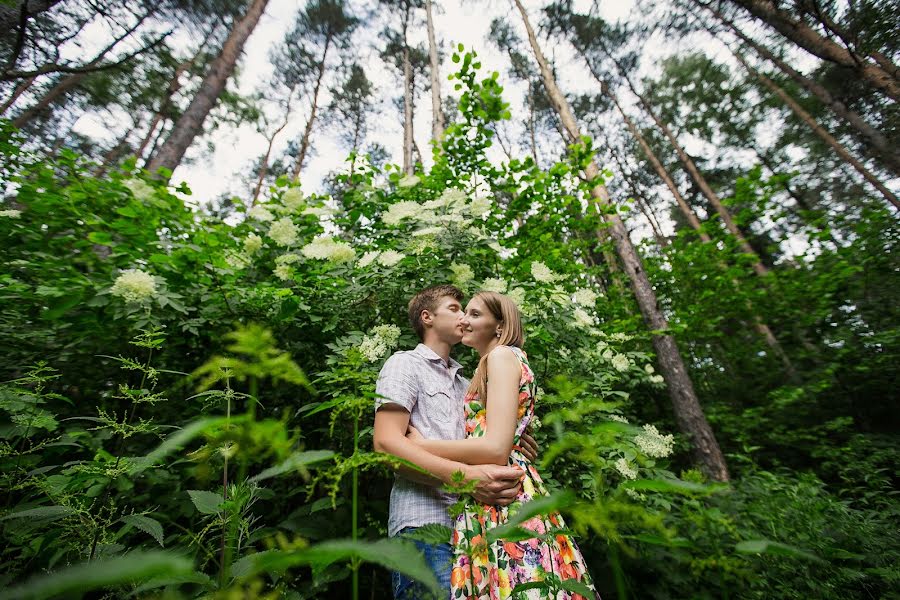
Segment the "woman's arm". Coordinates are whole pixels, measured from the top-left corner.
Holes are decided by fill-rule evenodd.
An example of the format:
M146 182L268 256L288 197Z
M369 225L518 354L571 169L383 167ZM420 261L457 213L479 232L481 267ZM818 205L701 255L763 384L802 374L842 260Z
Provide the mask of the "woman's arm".
M482 437L459 440L431 440L412 435L413 441L432 454L451 460L471 465L480 464L490 464L507 465L513 442L517 424L519 387L521 375L521 364L511 348L501 346L491 352L487 361L488 377L486 408L486 422L487 430Z

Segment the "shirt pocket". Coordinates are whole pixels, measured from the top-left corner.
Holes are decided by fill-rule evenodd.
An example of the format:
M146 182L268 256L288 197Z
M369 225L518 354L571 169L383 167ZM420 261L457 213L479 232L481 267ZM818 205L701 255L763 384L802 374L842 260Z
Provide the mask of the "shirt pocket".
M461 413L463 409L462 405L454 400L451 389L438 383L433 383L425 385L422 391L422 395L420 399L426 411L428 421L442 430L446 429Z

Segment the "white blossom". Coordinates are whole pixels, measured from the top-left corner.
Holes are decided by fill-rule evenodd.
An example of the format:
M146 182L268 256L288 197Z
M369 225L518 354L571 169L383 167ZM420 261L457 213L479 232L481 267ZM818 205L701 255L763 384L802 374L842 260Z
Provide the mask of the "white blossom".
M11 209L7 209L5 210L0 210L0 217L19 218L21 214L21 210Z
M351 246L343 242L336 241L332 238L327 236L314 239L313 241L301 248L301 253L308 258L326 260L336 263L340 263L353 260L356 256L355 252Z
M152 198L154 193L154 188L149 185L143 180L135 178L124 180L123 184L129 189L136 199L145 202Z
M250 265L250 258L246 254L232 250L225 253L224 259L227 264L233 268L238 269L243 269Z
M434 235L441 234L444 230L444 228L439 226L433 226L424 228L414 231L411 235L415 237Z
M613 367L618 371L622 372L627 371L631 367L631 363L630 359L626 356L622 354L616 354L611 361Z
M294 272L293 267L288 264L278 264L275 268L273 272L276 277L281 280L286 281L292 279Z
M646 424L643 428L643 432L634 437L634 441L638 446L647 456L660 458L668 456L672 453L674 444L674 437L671 435L662 436L654 425Z
M610 335L610 339L617 342L624 342L628 341L632 338L626 334L621 332L617 332Z
M463 286L474 278L474 273L472 269L468 264L462 263L454 263L449 267L452 274L451 281L458 286Z
M380 325L373 328L368 335L365 336L358 347L359 351L368 362L374 362L385 356L390 349L396 347L400 334L400 329L394 325Z
M552 283L557 280L560 276L556 274L541 261L535 261L531 263L531 273L535 280L542 283Z
M489 291L503 294L507 292L508 284L504 279L498 278L488 278L483 281L480 287L481 291Z
M522 287L517 287L510 290L506 295L522 310L524 309L525 301L525 291Z
M121 272L114 283L110 291L111 294L122 298L129 303L142 303L152 298L156 293L156 282L153 276L143 270L137 269L129 269Z
M380 255L380 251L374 250L367 252L361 257L357 263L358 268L363 268L368 266Z
M463 191L456 188L446 188L439 197L425 203L424 207L433 210L445 208L453 210L459 210L463 208L467 200L467 196Z
M594 327L594 321L593 317L584 310L580 308L575 308L573 313L575 320L575 324L582 327Z
M504 248L497 241L493 241L488 243L488 247L489 247L493 250L499 254L503 254Z
M420 217L423 211L423 206L414 201L402 201L390 205L382 217L382 221L387 225L396 225L405 219L414 219Z
M268 222L274 220L274 215L268 209L261 205L256 205L251 208L247 213L248 217L264 222Z
M398 187L404 188L408 188L417 185L420 181L419 177L415 175L406 175L397 182Z
M573 297L574 303L587 307L594 307L598 296L593 290L586 288L582 288L575 291Z
M619 458L614 464L616 469L624 478L629 479L636 479L638 474L637 470L630 465L625 458Z
M489 197L475 197L467 207L469 214L474 217L482 217L489 211L490 211L493 204Z
M243 243L244 251L249 254L254 254L262 248L263 244L263 239L258 235L254 233L250 233L244 240Z
M384 250L377 259L377 262L383 266L388 267L393 267L407 256L394 250Z
M301 260L301 258L298 254L288 253L287 254L283 254L275 258L275 262L279 265L286 264L292 264L297 262Z
M661 375L656 374L658 375L652 375L649 379L651 383L656 384L660 384L664 383L664 377Z
M652 375L655 371L654 367L650 364L646 364L644 367L644 371L649 375Z
M284 217L274 222L270 227L268 234L271 239L281 246L291 246L297 242L299 232L297 227L289 217Z
M298 187L291 187L282 194L281 201L283 206L291 212L295 212L306 205L302 190Z
M329 207L323 206L315 207L311 206L304 209L301 214L306 215L311 215L319 217L328 216L334 213Z
M642 501L646 498L644 495L631 488L625 488L625 493L632 499L636 501Z
M630 422L625 417L617 414L614 414L610 413L612 414L607 414L607 418L613 421L615 421L627 424Z

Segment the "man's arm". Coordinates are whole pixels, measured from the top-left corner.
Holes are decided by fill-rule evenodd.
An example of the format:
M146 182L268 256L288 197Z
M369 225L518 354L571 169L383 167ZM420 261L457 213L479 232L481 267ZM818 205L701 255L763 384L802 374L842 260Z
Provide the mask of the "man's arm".
M494 465L467 465L439 457L429 453L406 438L406 433L409 422L409 412L400 405L392 403L385 403L376 411L373 443L375 451L387 453L410 462L430 473L430 476L404 466L399 469L405 477L423 484L435 486L451 482L453 472L462 471L466 480L477 480L474 496L480 503L506 505L515 500L523 473L519 468Z

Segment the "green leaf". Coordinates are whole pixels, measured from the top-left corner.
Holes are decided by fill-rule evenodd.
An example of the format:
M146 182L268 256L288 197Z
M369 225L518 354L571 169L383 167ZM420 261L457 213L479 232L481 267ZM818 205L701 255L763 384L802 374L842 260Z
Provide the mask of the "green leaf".
M200 490L188 490L188 494L198 511L204 514L215 514L219 512L219 508L224 501L223 495L212 492Z
M712 484L702 484L675 479L644 479L640 480L628 481L619 484L623 488L629 488L637 490L655 491L668 493L691 494L712 494L728 488L727 484L716 483Z
M194 571L190 560L161 550L152 552L133 552L127 555L105 560L97 560L69 567L53 573L36 576L19 586L0 592L0 600L16 600L20 599L39 600L63 596L80 595L93 590L132 583L152 578L175 577L189 574Z
M294 471L304 466L325 460L334 456L334 452L329 450L313 450L311 451L298 452L293 454L280 464L266 469L257 475L249 479L250 482L256 482L271 478L285 473Z
M281 572L294 566L311 566L320 570L336 562L356 559L377 564L389 570L396 571L422 583L436 594L442 594L443 590L420 552L411 542L396 538L373 541L332 540L306 549L289 552L267 551L248 556L236 562L232 572L241 577L247 577L260 573Z
M122 517L121 521L131 525L153 537L161 547L164 547L163 532L162 525L156 520L144 515L133 514Z
M10 519L15 519L26 518L34 520L44 520L51 521L68 515L74 513L73 509L63 506L46 506L24 510L8 514L0 517L0 521L4 521Z
M412 540L419 541L434 545L447 543L451 540L453 531L451 528L435 523L431 523L415 528L413 531L402 534L401 538Z
M101 245L110 246L114 244L112 238L108 232L101 232L92 232L87 236L88 240L96 244Z
M574 579L560 580L558 585L563 590L579 594L587 598L591 598L596 596L593 590L584 583Z
M735 545L735 551L745 554L767 554L797 558L802 558L816 562L827 562L814 554L805 550L792 546L778 542L764 539L741 541Z
M491 542L511 536L517 537L522 535L522 529L518 526L533 517L540 515L545 516L549 513L568 507L576 500L573 493L566 491L551 494L531 501L523 505L513 514L509 518L504 525L492 529L486 533L486 541ZM533 532L530 538L518 538L521 539L529 539L537 536Z
M69 310L83 301L83 293L79 292L61 297L57 299L46 310L41 313L40 318L43 320L56 320Z
M210 588L213 580L206 574L199 572L195 572L190 574L180 576L155 578L135 588L128 597L138 596L149 590L171 585L186 584L198 584L202 585L208 589Z
M183 448L193 439L209 430L214 429L228 422L226 417L200 419L189 424L177 432L170 435L153 451L146 456L133 459L132 474L137 474L152 466L170 454ZM231 424L236 424L244 420L244 417L231 417Z

